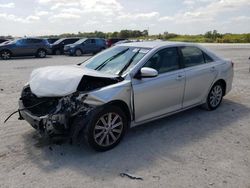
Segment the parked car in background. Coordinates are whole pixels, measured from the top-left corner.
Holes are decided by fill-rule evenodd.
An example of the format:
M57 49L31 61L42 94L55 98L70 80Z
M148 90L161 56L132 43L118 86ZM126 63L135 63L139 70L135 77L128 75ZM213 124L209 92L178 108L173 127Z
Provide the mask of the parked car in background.
M135 41L127 40L121 40L123 41L119 41L112 46L115 46L121 44L127 43L131 43Z
M47 41L51 44L52 44L61 38L46 38Z
M8 39L4 39L0 38L0 44L4 42L8 41Z
M10 59L11 57L26 56L35 56L41 58L45 58L47 54L51 53L51 50L50 45L47 40L43 39L35 38L20 38L22 39L17 39L0 45L0 57L3 59Z
M106 42L107 47L111 47L112 46L116 43L120 41L123 41L128 39L120 38L109 38L111 39L107 39Z
M104 39L98 38L83 38L85 39L81 39L76 42L72 44L66 45L64 47L64 53L70 55L74 55L79 56L83 54L88 54L90 53L95 54L105 49L106 49L106 42Z
M224 96L231 90L233 77L233 62L219 57L212 52L201 46L189 43L149 42L136 42L132 43L122 44L111 48L89 59L81 65L76 66L56 66L40 68L32 72L29 82L23 89L19 103L19 109L25 109L20 111L20 119L24 119L40 132L46 135L67 134L74 140L83 139L93 148L99 151L106 151L116 146L121 140L125 134L128 128L158 119L196 106L203 105L208 110L216 110L220 105Z
M62 38L58 40L52 44L52 54L57 55L65 54L64 53L64 46L70 44L72 44L79 40L81 38Z

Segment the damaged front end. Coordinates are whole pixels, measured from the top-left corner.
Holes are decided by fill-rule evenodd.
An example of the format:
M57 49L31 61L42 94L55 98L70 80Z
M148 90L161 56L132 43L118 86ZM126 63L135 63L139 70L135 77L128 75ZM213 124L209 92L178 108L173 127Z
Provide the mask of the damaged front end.
M32 92L30 85L24 87L19 100L19 110L20 119L25 120L42 135L47 136L64 136L69 135L72 137L77 137L79 132L83 129L84 125L90 120L91 116L90 112L92 112L99 106L105 103L102 102L93 104L86 103L91 97L88 92L94 91L107 86L115 84L122 81L122 78L105 78L95 77L84 75L80 81L76 90L71 94L65 96L55 97L39 97Z
M48 136L67 135L71 132L70 130L70 126L73 120L78 114L83 116L88 114L93 108L89 105L85 104L84 102L87 96L88 95L78 92L74 92L76 93L63 97L45 97L39 98L34 94L32 92L29 86L27 86L23 89L21 97L19 101L19 109L20 119L24 119L34 128L39 131L40 134Z

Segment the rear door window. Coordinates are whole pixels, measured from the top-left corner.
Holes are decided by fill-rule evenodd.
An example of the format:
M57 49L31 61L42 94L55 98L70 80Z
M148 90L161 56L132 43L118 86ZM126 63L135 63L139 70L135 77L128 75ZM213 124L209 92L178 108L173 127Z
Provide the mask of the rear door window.
M185 66L185 67L189 67L205 64L206 62L204 58L203 53L199 48L187 46L188 47L181 47L180 49L183 56L183 62Z
M214 61L210 56L203 52L205 61L207 63L213 62Z

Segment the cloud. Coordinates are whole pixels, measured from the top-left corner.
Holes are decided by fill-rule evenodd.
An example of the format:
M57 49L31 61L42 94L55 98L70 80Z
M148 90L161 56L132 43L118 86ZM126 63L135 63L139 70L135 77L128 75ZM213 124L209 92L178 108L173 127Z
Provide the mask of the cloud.
M160 21L173 21L174 19L174 17L166 16L162 17L161 17L157 20Z
M56 19L76 19L80 18L80 16L75 14L65 13L60 13L58 14L57 14L51 17L50 20L54 21Z
M51 32L57 33L64 32L91 31L98 30L107 31L113 31L123 29L144 29L150 27L150 32L155 33L162 32L166 30L179 33L201 33L213 29L217 29L220 31L248 31L248 25L250 13L247 13L247 8L249 11L250 4L250 0L184 0L180 2L175 2L178 7L174 6L174 8L164 7L164 2L160 1L152 6L150 2L144 4L138 1L132 2L133 6L126 1L116 0L29 0L25 0L32 2L23 10L19 7L15 7L14 3L0 4L0 7L14 7L14 9L0 9L0 23L6 25L5 33L9 32L18 33L12 25L19 27L22 23L27 25L21 28L23 32L34 24L28 24L39 22L38 27L35 32L40 32L45 28L50 28ZM238 30L234 27L232 27L232 23L237 25ZM21 24L12 24L14 22Z
M15 6L16 5L12 2L10 3L4 4L0 4L0 8L14 8Z
M44 16L49 15L49 12L47 11L37 11L36 10L35 15L40 16Z
M125 14L121 13L118 17L118 19L135 20L149 20L155 18L157 18L161 15L157 12L151 12L147 13L132 13L134 14L128 13L126 14L124 13Z
M229 13L237 11L246 6L250 6L250 1L248 0L217 0L213 1L205 0L186 0L182 3L189 5L193 5L197 3L198 2L206 2L207 4L203 6L201 6L197 8L193 7L190 9L186 11L180 11L174 15L169 17L163 17L159 18L159 21L171 21L169 20L175 21L176 24L189 23L199 22L203 22L207 24L212 21L215 22L218 15L220 15L224 13Z
M250 16L237 16L239 17L235 17L230 20L233 21L238 21L236 22L240 21L241 22L250 21Z
M12 14L0 13L0 18L2 18L6 20L17 22L22 23L30 23L40 20L40 17L31 15L26 17L17 17L17 16Z

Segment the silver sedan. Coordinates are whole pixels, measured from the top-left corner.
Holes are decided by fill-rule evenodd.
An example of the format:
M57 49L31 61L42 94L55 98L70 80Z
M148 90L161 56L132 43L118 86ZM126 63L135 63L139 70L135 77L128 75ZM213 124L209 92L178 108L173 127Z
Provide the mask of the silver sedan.
M27 120L34 128L47 135L54 135L60 132L67 133L73 138L82 138L93 148L99 151L106 151L116 146L121 140L125 134L128 128L167 116L193 107L202 105L209 110L214 110L220 106L223 97L231 90L233 77L233 63L218 56L199 45L183 43L155 42L137 42L122 44L106 50L83 63L76 66L62 66L41 68L33 71L29 82L24 88L20 102L20 118Z

